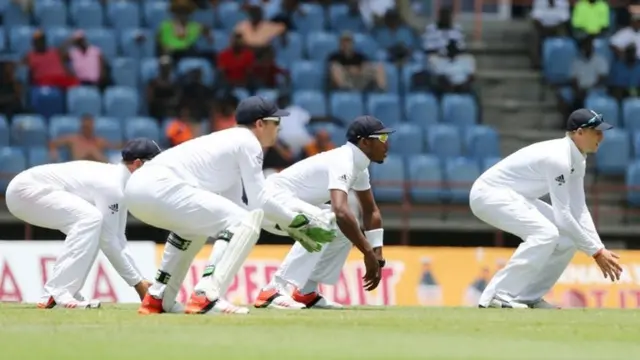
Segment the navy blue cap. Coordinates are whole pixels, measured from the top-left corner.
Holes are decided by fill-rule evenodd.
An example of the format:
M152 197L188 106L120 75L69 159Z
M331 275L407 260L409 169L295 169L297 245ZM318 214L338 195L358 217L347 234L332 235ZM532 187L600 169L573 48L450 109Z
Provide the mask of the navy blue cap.
M368 137L372 135L387 134L394 133L395 130L388 128L378 119L372 116L367 115L358 117L351 123L347 131L347 140L353 143L357 143L359 139Z
M269 117L281 117L288 116L289 112L279 109L276 104L268 100L258 96L250 96L250 97L243 99L238 105L236 109L235 116L237 124L244 125L250 125L261 119Z
M602 115L594 111L589 109L583 108L574 111L569 117L567 122L566 131L575 131L581 128L589 128L599 130L608 130L613 128L613 125L605 122Z
M130 162L137 159L146 160L150 160L152 159L161 152L161 149L156 142L150 139L146 138L137 138L129 141L125 144L121 152L123 162L124 161Z

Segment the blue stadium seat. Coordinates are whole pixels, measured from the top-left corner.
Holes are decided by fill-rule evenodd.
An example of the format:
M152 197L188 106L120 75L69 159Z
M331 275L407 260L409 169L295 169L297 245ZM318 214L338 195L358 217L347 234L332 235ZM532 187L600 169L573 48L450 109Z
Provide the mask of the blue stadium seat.
M158 76L159 70L159 66L157 58L147 58L141 60L140 65L140 77L143 84L147 83L151 80Z
M375 33L375 38L378 43L382 48L387 49L395 45L404 44L408 48L412 48L416 47L416 41L413 34L409 29L405 27L400 27L396 32L392 32L392 31L386 28L382 28L378 29Z
M137 116L139 105L139 100L137 91L131 88L118 86L114 86L106 89L104 95L103 104L106 115L120 119Z
M626 170L627 166L631 159L631 144L630 135L624 130L614 128L606 132L604 139L599 145L598 151L595 155L596 163L596 168L599 173L609 175L618 175L623 174Z
M28 147L31 146L39 146L46 145L48 139L47 126L43 117L33 114L35 115L20 115L14 116L11 125L11 139L12 146Z
M256 96L259 96L265 99L269 100L273 102L276 102L279 96L278 90L272 89L260 89L256 91Z
M569 77L571 73L570 70L572 62L577 55L577 48L574 40L567 37L552 37L545 40L544 39L542 52L543 68L543 73L546 80L549 84L559 85L567 83L570 79Z
M4 115L0 115L0 147L2 147L9 146L10 142L10 131L9 124L5 116Z
M327 115L327 108L325 99L323 93L319 91L307 90L303 90L294 92L292 99L293 104L297 105L303 108L309 112L312 117L323 117Z
M143 3L144 9L144 17L145 23L147 27L153 30L157 29L160 23L165 20L170 18L169 14L168 5L170 3L163 1L146 1Z
M615 98L605 95L600 95L594 94L588 96L585 100L585 107L602 114L605 120L609 123L615 126L620 125L620 110L619 105Z
M409 191L412 201L418 203L437 203L441 201L443 197L442 185L444 181L441 167L439 159L432 155L421 154L411 156L407 159L408 181L410 181Z
M629 164L626 170L626 176L627 196L627 200L630 205L636 207L640 207L640 161L636 161Z
M212 68L210 63L206 60L199 58L184 58L180 60L177 66L177 71L178 75L184 75L190 71L199 68L202 72L202 80L204 84L208 85L212 85L214 80L214 76Z
M112 61L111 65L112 77L114 82L116 86L120 86L133 88L137 88L139 82L138 73L138 63L135 59L131 58L117 58Z
M349 124L357 117L364 113L364 105L361 92L332 92L329 99L330 105L330 112L332 116L340 120L345 124Z
M123 140L123 133L120 122L118 119L107 117L98 117L95 121L94 127L96 135L103 138L112 144L120 144Z
M437 156L442 159L445 158L455 158L461 156L462 152L462 144L459 131L457 128L451 125L441 124L428 127L427 130L427 150L428 152Z
M29 14L22 10L20 6L12 2L11 2L5 6L2 13L3 25L9 29L14 27L19 26L29 25L30 21Z
M324 62L310 61L297 61L292 64L291 73L292 83L294 90L320 90L325 88L325 82L326 66Z
M27 26L18 26L13 28L9 28L9 43L11 51L19 56L23 56L27 54L30 50L32 45L32 36L34 32L34 28Z
M137 29L129 29L127 30L123 30L120 34L120 47L123 56L138 59L153 57L155 56L155 50L156 46L155 41L155 35L151 32L147 30ZM144 40L139 41L137 40L138 36L144 36Z
M385 94L371 93L367 99L366 108L367 113L379 119L387 125L393 125L401 121L401 109L399 96L395 94Z
M439 120L440 108L438 101L432 94L426 93L410 93L405 98L405 113L408 122L423 127L431 126L437 124Z
M445 177L449 191L450 199L451 203L460 204L468 204L469 200L469 194L472 184L480 176L480 170L477 162L464 158L460 157L446 160L445 163Z
M400 88L400 84L399 73L398 68L394 64L388 63L383 64L386 76L387 83L387 87L386 91L390 93L398 93Z
M54 115L65 113L64 93L59 89L54 87L34 87L36 86L30 88L30 97L29 102L32 109L36 113L48 118Z
M246 98L250 96L250 94L248 90L244 88L234 88L232 92L234 96L241 100Z
M635 131L640 130L640 99L636 98L628 98L622 101L622 115L624 128L630 131Z
M303 42L302 37L298 34L290 31L287 35L287 44L285 47L279 37L273 40L272 44L274 47L276 55L276 59L278 63L288 68L290 67L292 63L303 58L304 49L303 48Z
M488 126L476 125L466 129L465 134L465 148L467 157L477 159L491 158L500 156L500 139L496 130Z
M8 44L7 43L7 38L6 33L4 28L0 28L0 52L5 52L7 49Z
M117 43L115 35L112 30L108 29L87 29L86 32L86 38L89 43L100 48L102 54L105 59L110 60L117 56Z
M221 31L214 31L212 32L213 40L213 49L219 53L225 50L229 45L229 34L225 32Z
M233 30L237 23L238 23L246 18L246 14L239 8L239 3L235 2L223 2L218 6L219 18L222 24L223 29L229 31Z
M349 14L348 8L346 4L332 4L329 9L329 21L331 29L332 29L339 33L346 31L356 33L366 31L366 28L359 13L353 14Z
M53 27L47 29L45 33L46 33L47 42L48 46L60 47L66 41L70 38L72 30L68 28L64 27Z
M353 36L355 49L360 52L364 54L370 60L376 59L379 48L376 42L369 34L365 33L354 33Z
M72 2L70 12L73 22L77 28L84 29L93 29L102 28L104 24L104 15L102 5L98 2L85 1L81 2Z
M424 70L423 64L419 63L410 63L405 65L402 69L402 86L405 93L409 93L411 88L411 82L412 76L416 73Z
M196 22L210 29L215 28L215 15L211 8L207 8L205 9L198 9L191 14L191 20Z
M80 121L78 117L72 116L55 116L50 119L49 131L49 135L50 139L55 139L62 136L78 133L80 129Z
M34 2L34 14L39 27L45 29L55 27L67 26L67 9L65 3L61 1L49 0L42 0Z
M157 142L161 141L160 140L160 129L158 125L156 120L149 118L140 117L136 118L131 118L126 120L125 125L125 140L130 140L136 138L143 137L151 139Z
M310 60L322 62L326 62L330 54L338 50L339 45L338 42L338 38L336 34L325 32L312 32L307 35L306 42L306 51Z
M115 30L136 29L140 27L140 16L138 4L132 2L120 1L111 1L106 4L109 22Z
M482 171L484 172L502 160L500 157L489 157L481 160Z
M596 53L602 56L607 60L608 64L611 64L613 60L613 54L610 47L609 39L607 38L597 38L593 40L594 49L595 53Z
M423 152L424 138L423 130L415 124L400 124L394 127L397 132L391 135L389 141L389 148L390 152L405 156L419 154Z
M441 102L443 118L443 122L461 127L465 127L473 125L477 123L478 115L478 111L476 103L472 96L460 94L445 94L442 98Z
M47 147L43 146L38 146L34 147L27 148L27 163L28 167L32 167L47 164L52 162L49 155L49 151Z
M321 31L324 29L325 18L324 17L324 12L321 6L317 4L304 3L300 5L302 13L297 11L294 13L292 19L298 32L302 34L308 34L312 32Z
M346 141L346 131L344 128L340 127L333 123L323 122L317 122L309 125L308 128L309 132L314 135L320 130L324 130L329 133L331 141L337 146L343 145Z
M404 197L404 188L405 174L404 163L402 157L398 155L388 155L383 164L376 164L370 167L370 174L374 196L377 201L382 202L391 202L398 203L402 201Z
M27 165L26 158L22 149L14 147L4 147L0 149L0 173L3 173L0 177L0 191L3 195L12 177L26 169Z
M90 114L95 116L101 114L102 104L101 96L97 88L89 86L78 86L67 91L67 109L70 114L77 115Z

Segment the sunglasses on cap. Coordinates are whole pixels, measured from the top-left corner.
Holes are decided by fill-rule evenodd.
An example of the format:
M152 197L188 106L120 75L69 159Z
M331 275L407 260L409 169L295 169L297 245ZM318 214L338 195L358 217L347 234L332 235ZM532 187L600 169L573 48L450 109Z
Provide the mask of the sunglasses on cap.
M371 138L378 139L380 142L385 143L388 141L389 134L385 134L387 133L383 134L376 134L370 135L366 138Z
M279 125L281 121L281 118L279 117L267 117L260 119L264 121L268 121L275 122L277 126L278 125Z
M602 114L597 114L599 113L592 112L594 115L589 121L581 125L579 128L595 128L602 124L604 121Z

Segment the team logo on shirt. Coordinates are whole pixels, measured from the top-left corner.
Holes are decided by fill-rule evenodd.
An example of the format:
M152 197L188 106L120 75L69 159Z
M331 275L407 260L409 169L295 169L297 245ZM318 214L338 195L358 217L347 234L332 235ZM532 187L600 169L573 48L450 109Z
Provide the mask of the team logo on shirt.
M555 181L557 181L559 186L563 185L564 183L565 185L565 180L563 175L561 175L557 177L556 176Z
M348 184L348 177L345 173L344 175L340 176L338 179L342 182L346 184L347 182Z
M263 154L258 154L256 157L257 162L261 165L263 164Z
M119 205L116 203L117 204L113 204L108 206L109 210L111 210L111 214L113 214L117 213L119 209Z
M572 168L571 169L570 173L573 174L575 170L576 169Z

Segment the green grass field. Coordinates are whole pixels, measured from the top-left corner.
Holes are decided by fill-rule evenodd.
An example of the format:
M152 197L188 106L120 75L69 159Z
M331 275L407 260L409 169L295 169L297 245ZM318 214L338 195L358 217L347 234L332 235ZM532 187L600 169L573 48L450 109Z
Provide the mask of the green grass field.
M510 310L446 308L360 308L338 311L313 310L297 312L285 312L273 310L254 310L247 316L220 315L214 316L161 315L151 316L138 316L134 307L108 306L93 311L63 310L39 310L27 305L0 304L0 349L2 360L75 360L109 360L238 359L387 359L596 359L600 360L637 359L640 355L640 312L611 310Z

